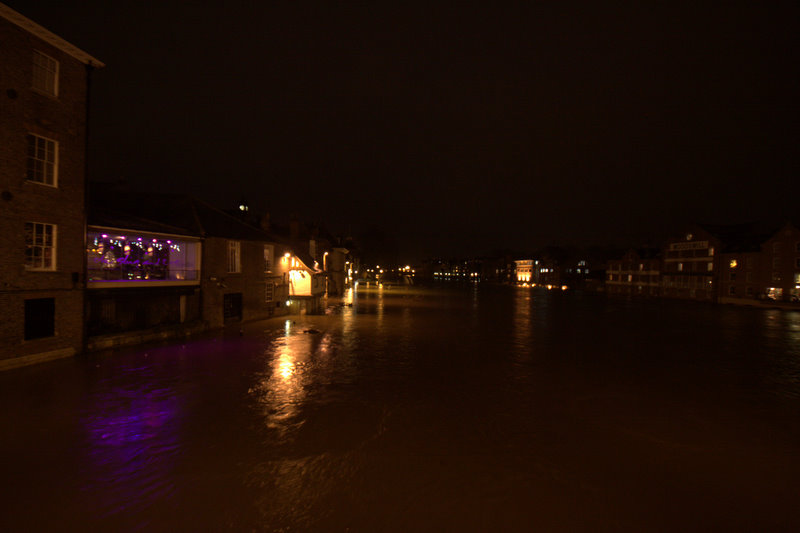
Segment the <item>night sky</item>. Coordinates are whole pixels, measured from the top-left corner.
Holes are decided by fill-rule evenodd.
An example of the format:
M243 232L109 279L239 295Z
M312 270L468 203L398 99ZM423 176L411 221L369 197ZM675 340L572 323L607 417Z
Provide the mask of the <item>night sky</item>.
M482 9L393 6L327 7L305 2L240 2L216 3L102 1L27 2L7 0L8 5L106 63L93 77L91 179L106 181L121 179L143 189L190 193L225 208L245 197L253 209L271 211L274 220L287 220L291 214L344 234L383 233L397 240L403 259L416 260L432 255L475 255L503 247L529 251L543 245L637 244L658 239L690 222L733 222L798 214L798 49L793 39L800 25L796 3L721 3L715 8L644 3L616 11L598 2L505 10L488 3Z

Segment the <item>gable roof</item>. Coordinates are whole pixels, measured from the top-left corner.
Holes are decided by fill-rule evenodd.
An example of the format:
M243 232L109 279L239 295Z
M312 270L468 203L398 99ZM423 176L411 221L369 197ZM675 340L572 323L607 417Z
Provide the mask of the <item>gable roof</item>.
M96 68L100 68L106 66L102 62L53 33L19 13L4 4L0 3L0 17L4 18L10 22L25 30L83 63Z

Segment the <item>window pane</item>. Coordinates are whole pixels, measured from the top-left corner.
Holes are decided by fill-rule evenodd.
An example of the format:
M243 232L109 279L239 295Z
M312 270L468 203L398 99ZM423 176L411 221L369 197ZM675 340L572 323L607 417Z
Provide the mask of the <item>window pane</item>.
M27 179L31 181L50 184L55 184L55 173L57 154L57 146L55 141L29 134L27 137L28 141L27 158Z
M32 86L38 90L44 92L53 96L57 96L57 90L58 62L52 58L45 55L38 51L34 51L33 58Z

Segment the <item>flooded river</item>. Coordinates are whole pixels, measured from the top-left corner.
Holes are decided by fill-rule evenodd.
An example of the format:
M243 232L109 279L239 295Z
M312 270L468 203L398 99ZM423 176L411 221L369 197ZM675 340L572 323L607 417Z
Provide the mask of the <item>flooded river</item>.
M327 315L274 319L174 343L97 353L0 374L2 480L1 531L610 531L800 531L800 313L676 302L608 300L598 295L489 286L441 289L359 288L350 305L330 306Z

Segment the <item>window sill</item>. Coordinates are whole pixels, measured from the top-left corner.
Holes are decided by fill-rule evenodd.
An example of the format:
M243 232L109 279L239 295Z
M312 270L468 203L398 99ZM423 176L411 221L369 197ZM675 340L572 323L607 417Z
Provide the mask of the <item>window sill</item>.
M58 187L57 182L56 182L52 184L49 183L32 180L25 178L23 183L28 183L32 184L37 185L48 187L52 189L58 189Z
M52 93L42 89L35 87L31 87L31 91L36 94L46 97L54 101L59 101L58 92Z

